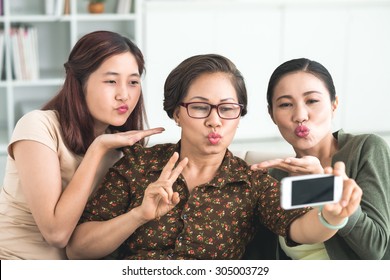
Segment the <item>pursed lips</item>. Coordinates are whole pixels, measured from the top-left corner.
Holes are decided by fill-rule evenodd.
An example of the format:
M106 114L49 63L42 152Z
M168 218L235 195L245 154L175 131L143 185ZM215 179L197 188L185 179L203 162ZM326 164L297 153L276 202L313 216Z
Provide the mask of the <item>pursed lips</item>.
M214 145L217 144L218 144L218 143L222 137L220 134L214 132L210 132L212 133L209 133L207 137L210 143Z
M300 126L296 127L295 132L294 130L295 135L301 138L304 138L308 136L310 132L310 130L307 126L303 125L298 125Z
M126 113L128 110L128 106L127 105L123 105L119 107L116 109L119 113Z

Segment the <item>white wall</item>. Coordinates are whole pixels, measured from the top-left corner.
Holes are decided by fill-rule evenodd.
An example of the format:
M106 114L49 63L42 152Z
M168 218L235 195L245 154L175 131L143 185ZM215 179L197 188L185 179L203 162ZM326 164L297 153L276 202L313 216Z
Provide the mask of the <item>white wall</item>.
M267 114L265 96L268 79L272 72L280 63L291 58L304 57L319 61L332 73L340 100L339 111L334 121L335 129L342 127L349 132L371 132L390 133L389 111L390 97L390 26L390 1L359 1L347 0L331 1L321 0L311 1L277 0L273 1L259 0L202 1L196 0L179 1L165 0L151 0L144 3L144 50L147 62L147 72L144 85L150 126L164 126L168 131L158 136L153 136L150 142L178 141L179 137L179 130L163 111L162 106L164 81L171 70L185 58L195 54L206 53L219 53L228 57L238 66L246 80L249 96L248 115L243 118L236 136L238 142L251 142L265 138L281 137Z

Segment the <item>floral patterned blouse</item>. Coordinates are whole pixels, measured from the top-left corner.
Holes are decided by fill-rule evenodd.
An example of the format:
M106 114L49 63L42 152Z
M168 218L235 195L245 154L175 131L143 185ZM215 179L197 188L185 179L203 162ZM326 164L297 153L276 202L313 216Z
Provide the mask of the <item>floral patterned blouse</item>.
M172 189L180 194L180 201L178 205L158 220L152 220L140 227L115 251L105 258L112 259L241 259L246 246L253 237L257 227L261 223L280 236L286 236L291 222L309 210L304 209L285 211L280 206L279 182L267 174L251 171L249 166L239 158L234 156L228 150L216 175L211 181L196 187L190 194L184 179L180 174ZM162 144L147 148L137 145L124 148L124 157L120 159L106 175L103 183L90 200L79 222L109 220L129 211L142 203L144 192L148 185L157 180L166 164L175 151L180 152L180 142L176 144Z

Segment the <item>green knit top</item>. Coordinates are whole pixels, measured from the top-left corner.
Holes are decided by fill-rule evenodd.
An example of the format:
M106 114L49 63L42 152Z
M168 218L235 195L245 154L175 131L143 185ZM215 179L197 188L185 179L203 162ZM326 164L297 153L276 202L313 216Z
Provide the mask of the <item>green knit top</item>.
M380 137L374 134L368 134L354 135L345 133L342 129L333 134L338 142L338 150L332 159L332 165L338 161L343 161L346 166L346 173L350 178L354 179L363 191L363 195L360 207L350 218L346 226L340 230L332 238L325 242L325 246L330 259L390 259L390 246L388 246L390 234L390 149L387 143ZM286 172L275 169L270 171L271 175L279 180L288 175Z

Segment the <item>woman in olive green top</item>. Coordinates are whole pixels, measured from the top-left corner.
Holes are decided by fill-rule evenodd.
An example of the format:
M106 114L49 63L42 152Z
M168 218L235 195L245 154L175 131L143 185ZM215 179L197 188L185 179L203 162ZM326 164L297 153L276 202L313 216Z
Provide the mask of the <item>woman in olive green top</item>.
M288 61L279 66L272 75L269 82L267 94L268 108L271 118L278 127L282 135L293 147L296 153L296 158L278 159L268 161L253 165L251 169L266 169L271 168L270 172L277 180L290 175L317 173L323 173L323 167L331 166L338 161L343 161L346 165L346 172L347 176L354 179L363 191L362 201L358 210L350 217L346 226L339 230L337 234L322 244L304 245L293 248L288 248L283 240L279 239L281 247L288 256L293 259L390 259L390 253L388 245L390 229L390 149L386 142L378 136L373 134L355 135L347 134L342 130L332 133L331 124L334 113L338 106L338 100L332 78L326 68L317 62L302 58Z

